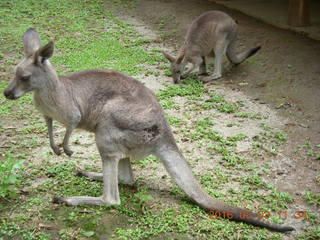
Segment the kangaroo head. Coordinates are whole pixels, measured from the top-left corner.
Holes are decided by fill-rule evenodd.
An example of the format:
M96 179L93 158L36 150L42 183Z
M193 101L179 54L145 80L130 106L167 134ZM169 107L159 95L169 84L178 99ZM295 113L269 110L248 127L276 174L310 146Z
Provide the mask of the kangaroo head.
M177 58L174 57L167 53L163 51L163 55L169 60L171 65L170 68L172 73L172 77L175 84L176 83L180 82L182 73L184 68L183 64L181 63L183 58L183 55L181 55Z
M7 87L4 92L5 97L9 99L16 99L22 96L26 93L34 90L39 89L44 86L46 80L50 80L48 79L55 76L55 72L52 67L48 60L52 55L54 50L54 46L53 42L50 42L46 45L41 47L40 37L36 30L30 27L24 35L23 39L24 45L24 52L25 58L15 67L15 71L14 76Z

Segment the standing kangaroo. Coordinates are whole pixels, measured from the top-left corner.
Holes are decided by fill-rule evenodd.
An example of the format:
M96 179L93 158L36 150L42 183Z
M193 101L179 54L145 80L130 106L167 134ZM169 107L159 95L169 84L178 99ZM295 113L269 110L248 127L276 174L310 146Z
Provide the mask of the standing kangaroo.
M234 64L239 64L257 52L261 47L259 46L237 55L235 51L236 46L237 28L237 24L230 16L223 12L219 11L210 11L204 13L194 20L187 32L184 43L180 50L178 57L176 58L165 52L163 52L164 56L170 61L171 65L172 76L175 84L176 83L180 82L181 78L186 78L194 69L199 68L199 75L207 75L206 66L206 61L205 57L213 54L215 55L214 72L207 80L212 80L220 78L222 75L222 58L225 53L230 61ZM185 67L189 62L193 66L185 73L183 73Z
M226 211L231 219L244 222L282 232L294 230L292 227L275 225L259 219L257 214L253 214L251 218L241 218L241 211L247 210L232 206L212 198L202 190L177 146L170 128L165 118L164 113L152 91L136 80L119 72L108 70L89 70L78 72L62 77L58 76L48 59L53 55L54 47L53 42L49 42L47 45L40 47L40 38L37 32L31 28L24 35L24 45L25 59L18 64L15 70L15 76L3 94L9 99L17 99L27 92L33 91L35 105L45 117L48 129L51 146L56 153L60 153L58 148L54 143L52 131L52 119L57 120L66 126L66 132L63 144L64 151L69 154L68 142L72 129L81 128L95 133L96 142L102 161L103 174L88 172L80 172L79 175L98 180L103 180L103 194L99 197L80 196L70 197L54 197L53 201L57 203L64 203L70 205L88 204L101 205L115 205L120 204L118 181L125 184L133 184L134 180L130 162L130 158L136 159L145 157L152 153L162 161L170 175L185 192L191 200L204 209L209 210Z

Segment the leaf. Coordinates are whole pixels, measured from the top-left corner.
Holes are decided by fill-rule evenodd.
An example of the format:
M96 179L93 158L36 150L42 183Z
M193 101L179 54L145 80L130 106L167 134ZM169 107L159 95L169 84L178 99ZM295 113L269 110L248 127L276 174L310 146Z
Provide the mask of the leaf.
M136 196L136 197L140 199L140 201L144 202L150 200L154 200L154 198L150 195L148 194L138 193L134 195Z
M88 231L81 233L86 237L91 237L96 233L92 231Z

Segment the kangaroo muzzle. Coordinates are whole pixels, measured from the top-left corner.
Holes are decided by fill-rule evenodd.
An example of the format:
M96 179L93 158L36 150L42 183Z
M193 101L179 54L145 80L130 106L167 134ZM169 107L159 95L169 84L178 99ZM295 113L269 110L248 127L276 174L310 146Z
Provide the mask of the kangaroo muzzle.
M13 100L17 99L17 98L14 93L14 91L10 89L6 89L4 92L4 96L8 99Z

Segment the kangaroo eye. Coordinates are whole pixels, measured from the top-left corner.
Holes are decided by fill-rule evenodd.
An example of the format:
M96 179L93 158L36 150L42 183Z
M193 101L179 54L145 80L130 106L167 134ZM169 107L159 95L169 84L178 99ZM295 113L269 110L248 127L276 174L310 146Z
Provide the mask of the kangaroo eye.
M31 76L22 76L21 79L21 81L28 81L29 80Z

